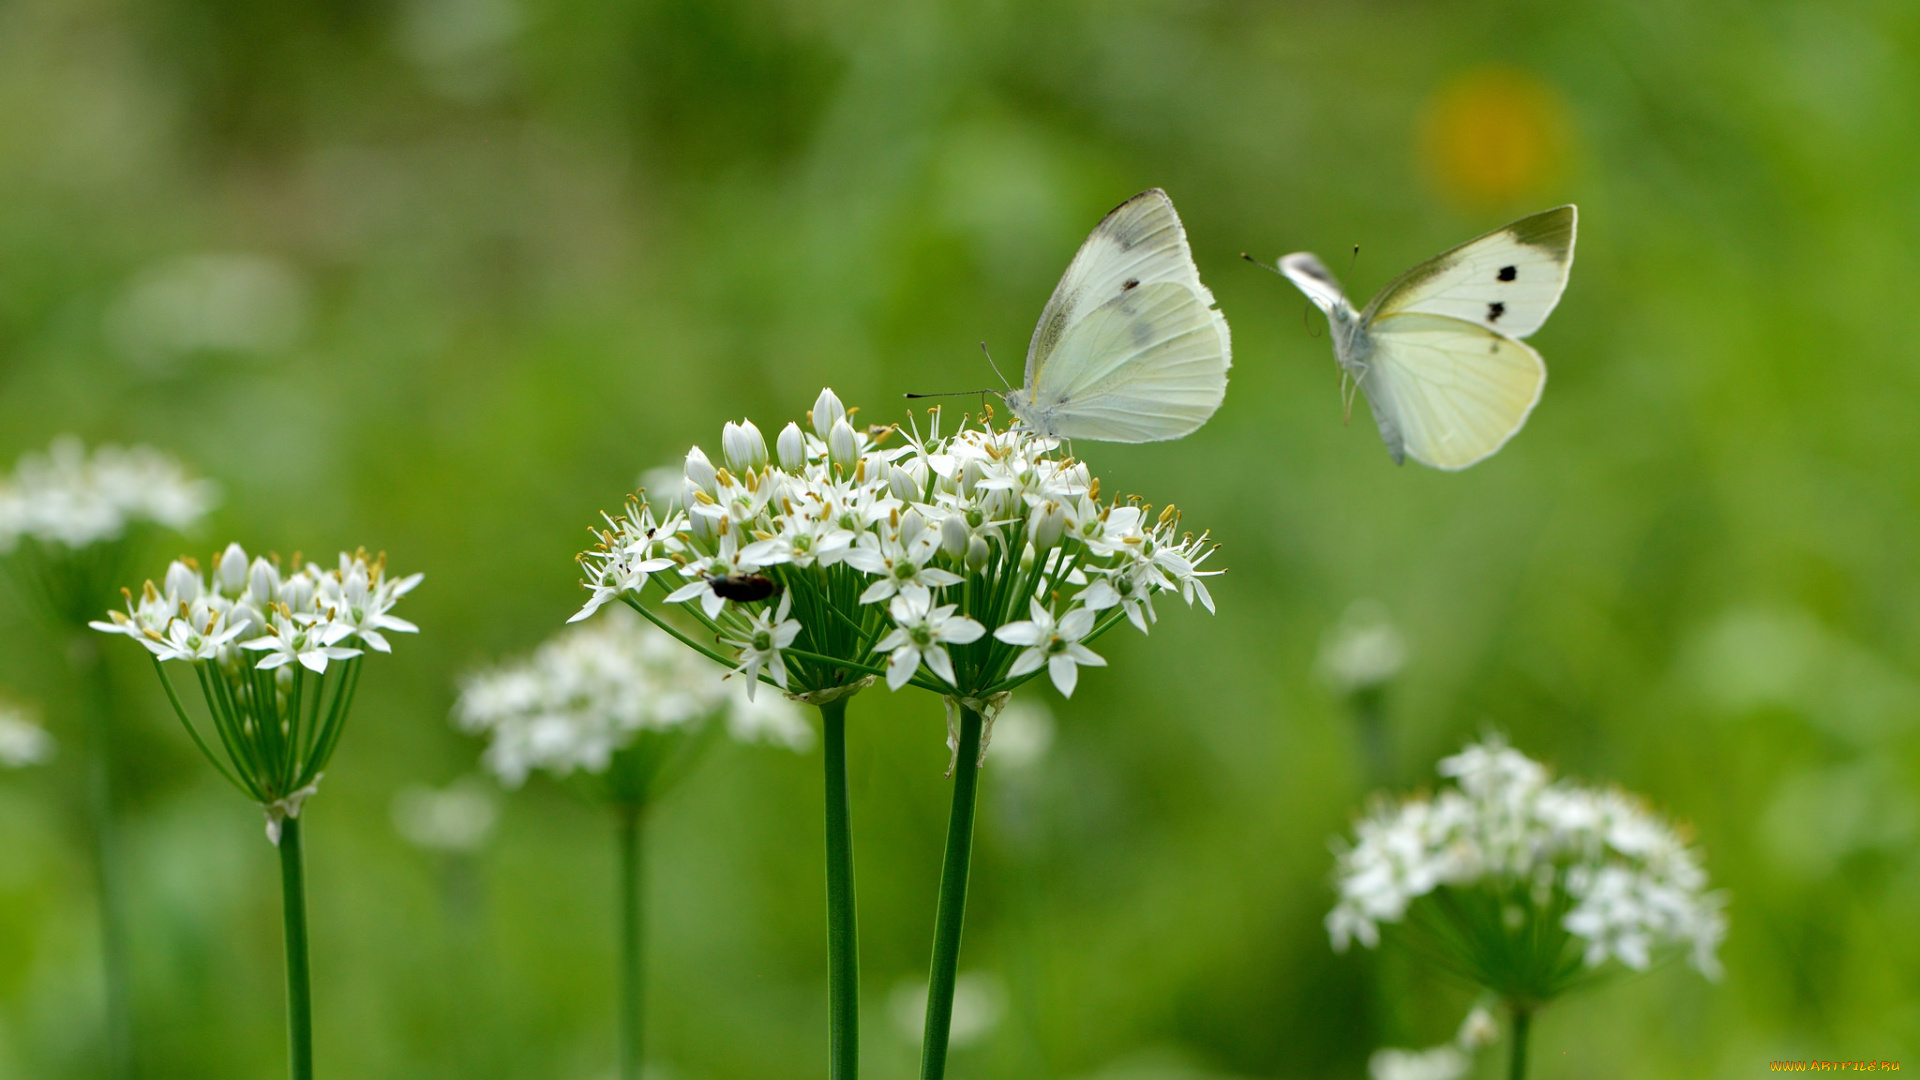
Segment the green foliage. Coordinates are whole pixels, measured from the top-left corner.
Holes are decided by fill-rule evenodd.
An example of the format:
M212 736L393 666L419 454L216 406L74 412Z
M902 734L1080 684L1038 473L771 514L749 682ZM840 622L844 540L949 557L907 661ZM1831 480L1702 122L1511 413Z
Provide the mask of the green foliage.
M1084 678L1039 769L984 769L962 970L997 973L1009 1007L992 1035L954 1051L950 1076L1065 1079L1103 1074L1358 1075L1371 1048L1445 1039L1472 995L1390 950L1334 956L1326 940L1328 844L1366 794L1364 753L1341 701L1312 677L1320 635L1356 597L1379 599L1408 638L1409 665L1383 699L1390 783L1409 786L1486 724L1569 775L1616 780L1692 822L1733 924L1717 986L1673 968L1567 996L1534 1022L1536 1077L1745 1075L1775 1057L1920 1057L1920 571L1920 426L1914 425L1920 24L1901 3L1146 3L902 4L573 0L15 0L0 6L0 461L64 433L165 446L223 484L225 503L192 552L235 537L263 551L378 546L428 577L406 611L424 632L366 675L322 793L306 807L318 1075L412 1080L607 1076L614 1060L615 870L606 814L546 780L515 794L458 903L438 862L398 839L388 809L398 788L471 772L479 747L445 722L458 673L544 640L577 606L582 524L732 417L773 430L825 383L889 421L895 394L990 385L976 342L1015 367L1050 287L1101 213L1150 184L1171 191L1238 346L1228 400L1207 428L1173 445L1078 447L1113 490L1171 498L1222 542L1219 612L1102 639L1111 667ZM681 1077L787 1077L824 1067L826 1020L819 760L719 744L650 820L650 1053ZM1584 229L1567 299L1534 341L1552 372L1540 409L1500 455L1459 476L1391 466L1363 415L1343 428L1330 347L1292 289L1237 259L1316 249L1364 296L1400 268L1525 212L1578 201ZM146 1076L263 1077L283 1064L278 882L256 818L199 759L135 649L114 656L139 1044ZM0 775L0 1076L97 1076L98 975L83 829L80 707L61 650L21 597L0 593L0 687L41 704L63 752L51 766ZM925 976L947 801L944 717L930 694L857 696L847 722L859 876L867 1076L911 1076L918 1042L891 1024L890 992ZM1534 172L1465 173L1425 147L1476 122L1541 125ZM205 300L174 322L167 289L212 265L295 302L267 319ZM1518 120L1443 91L1492 64L1545 89Z

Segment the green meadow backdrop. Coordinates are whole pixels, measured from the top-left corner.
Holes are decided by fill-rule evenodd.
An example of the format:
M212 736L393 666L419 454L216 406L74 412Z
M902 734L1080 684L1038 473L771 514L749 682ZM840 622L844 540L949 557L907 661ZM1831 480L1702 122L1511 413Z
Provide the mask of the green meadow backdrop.
M1171 192L1235 336L1227 403L1198 434L1170 445L1077 447L1111 490L1172 502L1223 543L1217 617L1165 603L1153 635L1114 634L1071 702L1031 684L1057 720L1053 743L1030 769L987 767L964 969L1001 1008L953 1060L964 1079L1362 1076L1371 1049L1446 1039L1473 999L1395 955L1329 950L1330 844L1374 789L1430 784L1433 761L1489 727L1569 774L1626 785L1690 822L1732 918L1718 985L1675 964L1564 1000L1535 1025L1536 1077L1749 1077L1777 1058L1920 1058L1920 142L1920 7L1892 0L1560 3L635 0L0 0L0 462L64 434L166 447L221 483L225 500L204 534L158 543L141 570L227 542L324 556L363 544L428 577L401 612L423 628L367 670L351 728L308 815L319 1071L336 1078L606 1078L613 1066L612 825L565 786L538 779L506 798L495 838L465 869L407 845L392 825L396 792L473 774L479 747L446 720L459 674L538 644L580 604L573 554L640 476L745 415L771 434L829 384L873 423L903 418L901 393L994 385L977 343L1016 369L1040 306L1080 240L1108 208L1148 185ZM723 745L653 816L650 1042L659 1076L692 1080L818 1076L826 1060L820 757ZM284 1068L278 882L259 816L196 757L135 648L114 649L141 1075L255 1079ZM1344 425L1328 340L1297 292L1238 257L1317 249L1362 297L1417 260L1526 212L1572 200L1583 214L1571 289L1535 342L1552 372L1529 426L1497 456L1461 475L1391 466L1362 408ZM0 1077L99 1077L99 959L81 797L81 729L62 651L13 594L0 592L0 694L36 703L64 752L50 766L0 773ZM894 1003L925 976L948 791L942 714L931 696L873 691L853 704L851 746L869 1077L913 1076L918 1046ZM1314 670L1324 633L1359 599L1381 603L1408 640L1408 666L1386 693L1387 763L1370 769L1347 708Z

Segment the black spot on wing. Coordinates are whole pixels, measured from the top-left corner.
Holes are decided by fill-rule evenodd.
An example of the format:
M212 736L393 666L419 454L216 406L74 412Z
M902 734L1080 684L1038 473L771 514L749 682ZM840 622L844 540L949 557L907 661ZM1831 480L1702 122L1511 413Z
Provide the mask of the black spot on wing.
M1491 323L1497 322L1504 313L1505 307L1504 302L1489 302L1487 320Z
M1122 284L1122 291L1128 291L1137 287L1140 283L1139 279L1135 278L1129 278Z
M1497 276L1498 280L1504 282L1511 282L1515 280L1517 276L1517 267L1513 265L1509 265L1500 269Z

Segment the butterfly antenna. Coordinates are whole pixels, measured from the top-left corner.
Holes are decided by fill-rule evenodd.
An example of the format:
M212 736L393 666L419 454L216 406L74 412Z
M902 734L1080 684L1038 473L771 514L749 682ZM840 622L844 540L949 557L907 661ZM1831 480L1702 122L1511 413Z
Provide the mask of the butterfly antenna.
M1284 278L1285 274L1278 267L1263 263L1256 259L1246 252L1242 252L1241 257L1254 265Z
M980 346L994 372L1000 379L1005 387L1010 390L1012 389L1011 385L998 368L991 355L990 351L986 342L982 341Z
M1351 278L1353 269L1357 265L1357 261L1360 250L1360 246L1357 242L1353 247L1347 276Z

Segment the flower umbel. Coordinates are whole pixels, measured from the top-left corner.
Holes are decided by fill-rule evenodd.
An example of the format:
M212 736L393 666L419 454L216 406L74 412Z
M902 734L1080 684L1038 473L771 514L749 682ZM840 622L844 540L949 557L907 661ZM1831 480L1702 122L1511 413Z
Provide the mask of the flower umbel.
M58 438L46 453L23 455L11 476L0 477L0 564L14 573L23 589L53 621L79 631L119 585L135 537L156 527L186 531L199 523L217 500L214 484L192 476L173 459L152 448L104 446L90 453L76 437Z
M1457 782L1434 796L1381 807L1358 824L1356 842L1339 856L1335 878L1340 900L1325 920L1337 951L1356 938L1370 948L1380 940L1380 924L1407 922L1451 968L1524 1009L1548 1001L1613 960L1638 971L1662 955L1683 953L1709 979L1720 974L1715 951L1726 930L1722 896L1709 892L1699 857L1676 830L1630 794L1551 780L1547 769L1492 736L1439 763L1439 772Z
M223 775L267 812L269 837L277 842L282 820L294 816L315 790L343 729L357 683L363 650L391 651L382 631L414 632L415 627L386 613L421 581L421 574L389 580L383 555L341 554L337 569L325 570L296 556L288 566L273 558L251 558L235 543L214 557L211 575L190 558L173 562L159 585L149 579L138 596L126 590L125 610L90 624L95 630L132 637L151 653L171 703L197 745ZM208 741L187 713L162 664L177 661L192 667L207 704L215 737Z
M730 732L743 741L766 741L804 750L812 733L790 702L749 703L744 690L731 691L720 675L666 634L625 609L615 608L593 622L562 632L525 659L471 675L463 681L454 716L460 729L489 737L484 763L508 787L518 787L535 768L561 777L576 772L605 773L616 754L650 733L688 732L715 718L724 718Z
M75 549L121 537L134 523L150 522L180 531L197 524L214 505L218 494L210 482L192 477L173 459L149 447L104 446L89 454L81 440L68 435L56 440L46 454L30 454L21 458L11 478L0 480L0 554L10 551L21 537Z
M855 685L867 677L985 700L1046 670L1062 694L1074 691L1079 667L1105 663L1087 644L1123 620L1145 631L1154 621L1152 595L1166 592L1213 609L1201 566L1215 548L1207 537L1180 533L1178 513L1169 507L1156 517L1139 502L1101 502L1098 482L1055 441L983 421L943 435L940 410L928 413L928 430L853 426L851 411L825 389L802 424L784 426L771 453L758 429L745 422L727 425L718 461L696 447L686 457L677 497L655 505L642 492L619 517L608 516L595 548L581 556L590 595L582 617L617 597L737 673L804 696ZM657 603L677 605L732 657L673 629L644 599L654 579L663 579ZM659 518L656 505L684 506Z

